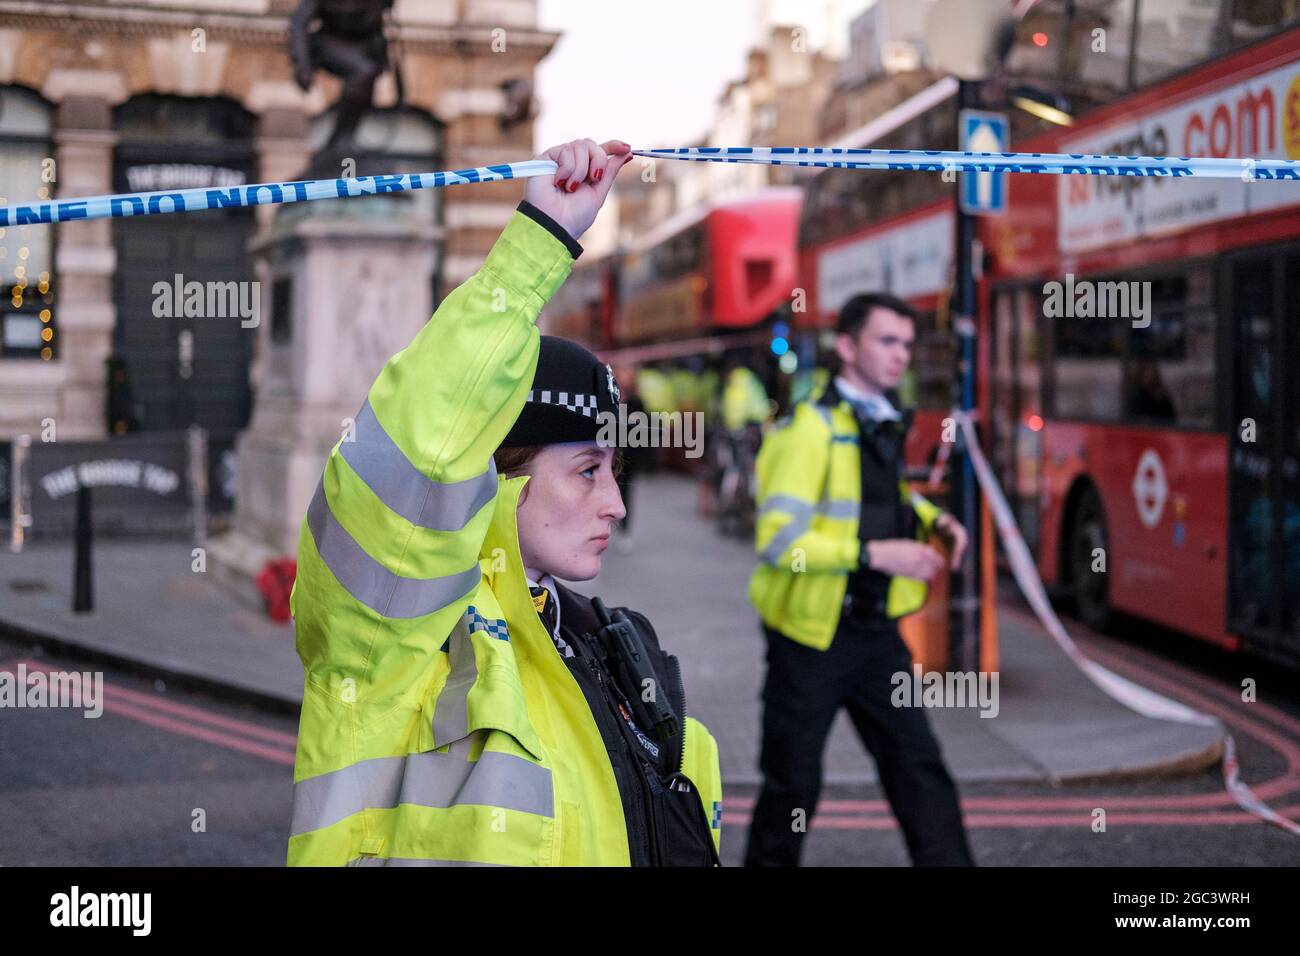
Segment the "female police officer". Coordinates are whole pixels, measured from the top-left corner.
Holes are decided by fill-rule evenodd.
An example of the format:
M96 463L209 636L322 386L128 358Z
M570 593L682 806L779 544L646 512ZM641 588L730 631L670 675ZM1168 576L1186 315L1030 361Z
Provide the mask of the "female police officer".
M612 523L624 514L615 479L616 450L596 441L600 412L614 409L619 397L611 371L576 344L538 335L537 313L568 275L586 231L632 152L625 143L579 140L544 153L559 164L556 177L530 178L521 204L476 274L449 295L410 344L385 364L346 438L333 448L301 529L294 606L297 649L306 673L296 764L289 864L420 865L560 865L705 864L716 862L721 798L716 745L704 727L686 715L676 659L662 653L645 617L607 609L554 583L554 577L585 581L597 573Z

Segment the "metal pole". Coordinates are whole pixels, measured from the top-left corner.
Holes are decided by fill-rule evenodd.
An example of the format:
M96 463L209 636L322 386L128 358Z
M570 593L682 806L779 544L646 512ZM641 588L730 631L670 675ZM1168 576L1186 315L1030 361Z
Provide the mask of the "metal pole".
M92 544L93 538L91 488L82 483L77 491L73 611L78 614L92 612L94 608L94 594L92 572Z
M959 429L953 450L950 486L951 511L960 520L968 535L968 546L961 566L951 577L949 626L950 669L962 671L978 670L980 656L978 616L979 526L978 494L973 467ZM957 201L955 213L955 242L954 329L959 337L957 408L966 413L973 412L976 402L976 296L973 257L975 252L976 219L961 210L961 203ZM958 85L958 110L979 107L979 83L962 79Z
M30 451L31 439L29 434L18 435L12 446L11 453L10 488L11 500L11 529L10 550L15 553L21 552L24 544L25 530L31 523L31 518L24 508L26 485L26 468Z
M208 465L207 463L208 437L206 430L197 424L191 424L188 429L187 439L188 461L188 481L190 490L191 510L196 546L205 548L207 531Z

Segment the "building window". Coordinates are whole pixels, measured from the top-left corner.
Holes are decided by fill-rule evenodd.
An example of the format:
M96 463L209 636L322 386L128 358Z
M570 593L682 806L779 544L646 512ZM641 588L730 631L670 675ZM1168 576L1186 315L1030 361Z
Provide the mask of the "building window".
M1136 86L1140 88L1172 74L1197 65L1227 50L1227 42L1231 35L1227 27L1231 19L1231 0L1144 0L1140 5L1137 34Z
M1243 46L1300 23L1300 0L1232 0L1232 42L1234 47Z
M31 224L0 229L0 359L52 360L59 354L53 270L53 226ZM51 136L52 108L42 98L26 90L0 87L0 205L53 198L57 176Z
M1070 43L1080 88L1072 91L1098 103L1108 101L1110 96L1128 90L1131 81L1129 60L1133 54L1136 0L1079 0L1073 8Z

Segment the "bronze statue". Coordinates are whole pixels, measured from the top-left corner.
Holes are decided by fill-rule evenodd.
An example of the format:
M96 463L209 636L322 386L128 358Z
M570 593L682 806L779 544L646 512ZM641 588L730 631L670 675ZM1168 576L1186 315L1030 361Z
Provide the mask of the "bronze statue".
M372 104L375 82L390 66L384 28L384 16L392 7L395 0L301 0L290 18L290 51L297 83L305 91L309 89L316 69L321 68L344 80L335 128L317 158L329 163L355 152L355 134L361 120ZM400 69L395 72L399 106L404 101ZM312 20L319 20L320 26L314 31L308 30Z

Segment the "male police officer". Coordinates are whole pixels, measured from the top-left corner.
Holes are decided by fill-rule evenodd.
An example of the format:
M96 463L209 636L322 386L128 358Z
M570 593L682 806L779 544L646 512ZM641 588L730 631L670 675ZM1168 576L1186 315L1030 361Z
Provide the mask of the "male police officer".
M949 539L955 568L966 545L966 534L955 518L909 490L901 477L902 446L909 420L886 397L906 372L915 335L913 309L892 295L857 295L843 307L837 325L838 375L766 437L757 462L759 516L755 542L762 561L750 581L749 598L761 615L768 646L760 765L765 779L751 822L746 865L797 865L804 835L821 789L822 751L836 712L845 705L862 741L875 759L884 791L901 826L914 865L972 865L955 787L922 709L892 707L893 674L911 674L912 659L898 632L897 619L923 606L927 581L942 569L943 557L925 542L933 531Z

